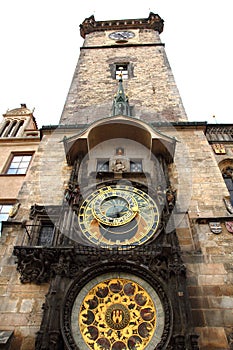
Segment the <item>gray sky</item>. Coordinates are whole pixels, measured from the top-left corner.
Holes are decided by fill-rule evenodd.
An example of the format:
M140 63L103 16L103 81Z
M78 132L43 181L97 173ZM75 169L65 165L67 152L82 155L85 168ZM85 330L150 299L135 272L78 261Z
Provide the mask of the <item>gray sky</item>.
M115 2L104 0L87 0L83 1L73 0L1 0L0 5L0 29L1 33L0 46L0 114L5 113L7 109L19 107L21 103L26 103L30 109L36 108L34 114L39 126L53 124L57 124L60 118L79 54L79 50L83 40L79 34L79 26L85 18L93 14L96 20L124 19L133 18L147 18L150 11L157 13L164 19L164 31L161 35L161 39L164 43L168 58L189 119L191 121L207 121L211 123L233 123L232 103L233 97L233 61L232 38L233 29L232 12L232 0L144 0L140 2L125 0L119 0Z

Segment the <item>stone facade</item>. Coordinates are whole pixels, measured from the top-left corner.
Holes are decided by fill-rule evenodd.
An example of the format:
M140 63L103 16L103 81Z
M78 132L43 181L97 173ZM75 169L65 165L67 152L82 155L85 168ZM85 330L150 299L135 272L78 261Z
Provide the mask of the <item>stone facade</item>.
M127 62L131 65L132 75L125 83L125 90L128 95L133 111L134 116L148 122L158 120L170 122L187 119L186 115L163 45L160 41L158 33L148 29L135 31L135 38L132 39L132 47L113 45L108 36L111 31L87 34L84 45L81 49L79 60L74 75L61 118L61 124L87 124L103 117L111 115L112 99L117 90L117 83L114 77L113 69L115 63L119 64ZM98 70L96 66L96 55L98 58ZM154 44L151 46L147 46L148 43Z

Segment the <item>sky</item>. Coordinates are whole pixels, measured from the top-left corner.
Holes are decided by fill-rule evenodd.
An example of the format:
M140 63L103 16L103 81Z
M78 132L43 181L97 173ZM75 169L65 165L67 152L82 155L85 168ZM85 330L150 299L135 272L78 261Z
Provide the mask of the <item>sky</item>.
M233 61L232 38L233 31L232 8L232 0L144 0L140 2L130 0L120 0L112 2L108 0L39 0L1 0L0 8L0 116L8 110L20 107L20 103L26 103L28 108L33 109L38 126L58 124L73 75L83 41L79 33L79 26L85 18L94 15L96 20L147 18L150 11L159 14L164 20L164 31L160 36L166 51L189 121L205 121L209 123L233 123L232 101L233 97Z

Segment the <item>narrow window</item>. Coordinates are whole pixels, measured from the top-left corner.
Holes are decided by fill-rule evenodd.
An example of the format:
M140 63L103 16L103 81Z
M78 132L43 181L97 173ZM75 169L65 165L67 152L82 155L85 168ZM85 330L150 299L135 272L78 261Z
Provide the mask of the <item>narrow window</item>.
M231 166L227 166L223 171L223 177L226 185L229 192L230 196L231 205L233 205L233 167Z
M109 161L105 159L106 160L98 160L97 163L97 172L108 172L109 170Z
M53 242L54 232L54 226L52 225L43 225L40 230L38 240L38 245L41 246L51 246Z
M21 120L21 122L20 120L14 130L14 132L12 132L12 136L17 136L18 133L21 127L24 123L25 122Z
M17 123L17 121L12 121L10 127L7 131L7 135L5 136L9 137L12 137L13 131Z
M123 81L124 80L128 79L129 74L128 73L128 64L116 64L116 65L115 77L118 81L121 77Z
M130 164L130 171L133 172L140 172L144 171L142 169L142 160L134 160L132 161L131 159Z
M0 234L1 236L2 222L2 221L6 221L8 218L10 209L12 208L12 205L6 204L0 204Z
M17 155L13 156L13 158L8 168L7 173L8 174L26 174L29 164L33 155L26 155Z
M3 128L0 133L0 137L4 137L5 135L4 134L6 131L10 123L9 119L7 122L6 120L5 126L4 124Z

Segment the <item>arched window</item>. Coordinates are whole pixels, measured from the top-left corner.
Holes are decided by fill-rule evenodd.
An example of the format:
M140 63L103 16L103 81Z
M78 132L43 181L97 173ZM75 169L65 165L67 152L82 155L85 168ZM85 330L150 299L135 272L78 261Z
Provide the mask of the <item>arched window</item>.
M21 122L20 120L13 131L11 136L17 136L18 133L21 127L24 123L24 122L22 119Z
M8 130L7 129L7 134L4 136L11 137L12 136L13 130L15 126L17 123L17 121L15 120L13 121L12 121L10 126Z
M8 121L6 121L1 131L0 132L0 137L4 137L5 135L4 134L6 131L10 123L9 119Z

